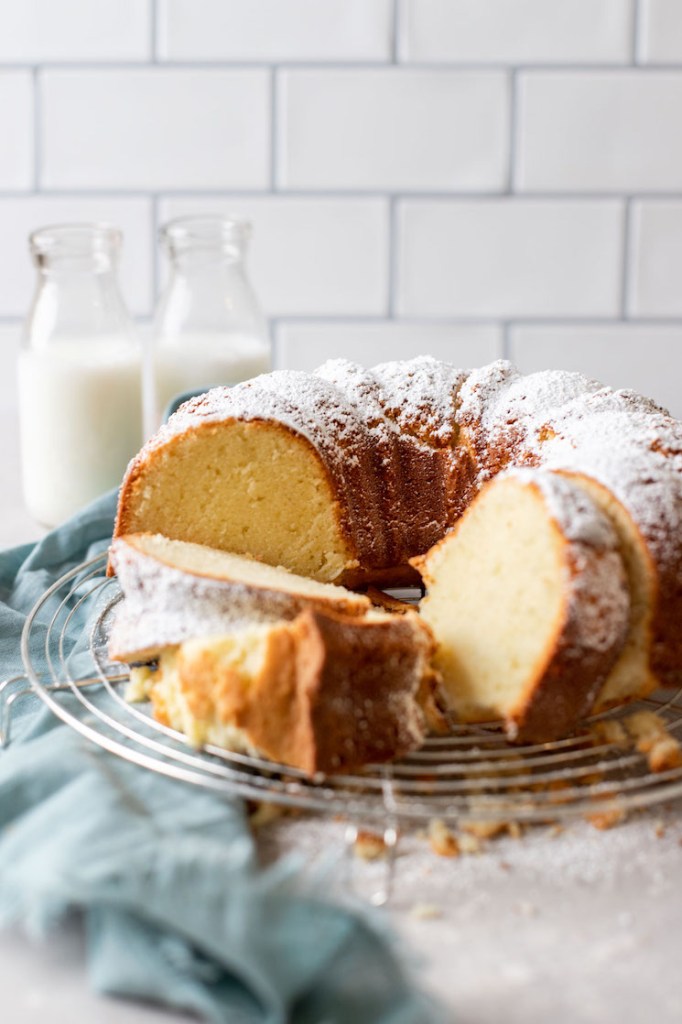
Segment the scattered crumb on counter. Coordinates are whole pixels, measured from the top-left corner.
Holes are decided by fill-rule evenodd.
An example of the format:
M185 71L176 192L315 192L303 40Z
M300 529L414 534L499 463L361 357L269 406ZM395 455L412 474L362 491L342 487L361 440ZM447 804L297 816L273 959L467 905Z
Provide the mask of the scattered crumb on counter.
M455 857L459 855L462 849L461 844L462 840L459 841L446 825L442 819L433 818L429 823L428 834L429 843L433 852L442 857Z
M418 902L413 905L409 912L412 918L418 920L432 920L442 918L443 914L442 909L437 905L433 903L422 903Z
M463 831L479 839L489 839L494 837L507 830L508 826L508 822L498 821L462 821L461 826Z
M367 830L360 830L358 833L353 845L354 854L361 859L369 861L376 860L386 856L387 850L386 844L382 836Z
M601 812L586 815L586 820L595 828L599 830L607 830L613 828L624 821L626 817L626 813L623 808L617 807L613 807L612 809Z

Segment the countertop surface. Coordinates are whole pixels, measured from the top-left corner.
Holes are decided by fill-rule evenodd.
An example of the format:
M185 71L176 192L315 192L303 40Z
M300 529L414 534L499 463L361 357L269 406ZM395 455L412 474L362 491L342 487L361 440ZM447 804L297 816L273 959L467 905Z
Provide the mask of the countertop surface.
M682 1017L682 979L678 954L682 943L682 805L678 802L636 814L606 832L580 820L563 827L538 826L517 840L507 836L489 841L481 853L446 860L433 854L422 837L408 834L400 839L396 891L388 914L401 938L404 952L424 985L451 1008L453 1021L463 1024L546 1024L610 1024L613 1020L625 1024L678 1024ZM88 989L80 930L74 922L40 945L14 930L0 934L0 1019L8 1024L73 1024L142 1024L188 1018L141 1005L96 997ZM305 863L343 850L343 826L319 819L275 819L258 832L264 858L296 849ZM2 506L0 544L7 546L38 538L41 532L24 511L20 496L15 417L11 411L0 413L0 453ZM372 888L383 865L358 863L360 885ZM422 918L425 904L434 917Z

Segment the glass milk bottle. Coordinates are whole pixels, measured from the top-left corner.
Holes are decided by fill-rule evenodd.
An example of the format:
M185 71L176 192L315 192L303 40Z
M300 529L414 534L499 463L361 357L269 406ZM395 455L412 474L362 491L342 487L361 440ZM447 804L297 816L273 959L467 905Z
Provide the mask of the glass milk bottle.
M38 271L37 291L26 322L18 369L22 467L25 503L34 519L47 526L54 526L100 494L120 483L128 461L142 444L142 352L118 288L117 263L122 240L121 232L107 224L72 224L42 228L30 236L31 255Z
M251 230L249 223L217 215L177 218L161 228L160 237L170 261L170 280L159 301L155 322L153 364L155 417L157 425L169 400L180 392L236 383L270 370L271 354L266 324L246 274L245 257Z

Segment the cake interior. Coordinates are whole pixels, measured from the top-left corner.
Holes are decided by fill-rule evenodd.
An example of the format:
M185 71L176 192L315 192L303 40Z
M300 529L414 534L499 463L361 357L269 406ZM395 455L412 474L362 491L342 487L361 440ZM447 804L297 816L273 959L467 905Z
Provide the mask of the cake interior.
M226 582L234 581L243 586L258 590L279 592L307 598L317 603L346 604L358 613L370 607L369 599L338 585L323 583L307 577L295 575L289 570L258 561L253 558L207 547L196 543L169 539L161 534L143 534L127 538L128 542L139 550L174 569L194 575Z
M334 580L355 563L341 526L338 506L320 458L309 442L273 421L234 421L217 425L206 423L188 432L183 438L158 450L133 483L129 510L119 526L119 533L150 532L246 555L326 583Z
M561 536L538 491L511 478L500 481L484 490L463 516L453 532L429 555L430 586L420 611L439 641L434 663L442 673L444 686L454 711L463 720L480 721L509 716L525 698L529 687L542 675L566 616L566 571Z
M213 744L231 750L248 752L252 749L244 732L234 724L235 712L254 682L264 670L272 642L273 628L268 625L255 625L234 634L198 638L164 649L160 654L156 671L145 667L131 669L131 683L127 697L132 701L150 699L157 719L164 724L184 733L193 745Z

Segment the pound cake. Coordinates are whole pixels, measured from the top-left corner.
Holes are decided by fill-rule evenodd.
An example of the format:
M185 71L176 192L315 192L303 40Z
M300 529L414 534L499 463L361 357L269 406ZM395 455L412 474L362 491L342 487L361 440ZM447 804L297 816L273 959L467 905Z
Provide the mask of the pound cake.
M377 610L358 617L307 608L292 620L271 624L255 624L229 634L197 638L160 651L157 671L133 671L134 698L150 697L156 719L186 734L195 744L213 744L227 749L259 754L294 767L309 775L355 770L369 763L380 763L400 757L422 746L426 723L418 701L433 676L429 665L434 646L429 630L415 613L394 616Z
M337 359L312 374L281 370L231 388L218 388L185 404L131 462L122 485L115 534L151 532L252 557L322 582L361 585L407 584L418 580L414 559L427 554L484 495L481 489L504 469L531 468L573 480L574 489L553 488L553 506L563 510L556 518L569 538L577 487L596 531L605 514L615 531L630 598L628 630L596 700L607 706L682 680L682 633L678 625L682 608L682 426L654 403L630 391L614 391L578 374L551 371L524 376L503 360L470 372L427 357L403 363L386 363L371 370ZM546 719L547 735L556 731L553 720L573 721L586 707L585 694L580 686L565 698L574 709ZM565 574L566 600L585 600L575 575ZM576 645L593 693L592 647ZM532 716L540 733L545 712ZM516 719L520 726L525 716L517 707Z

